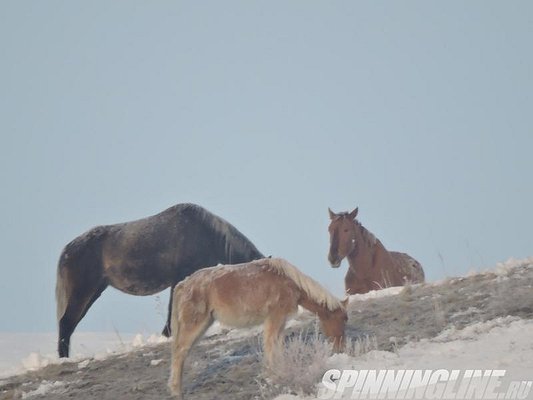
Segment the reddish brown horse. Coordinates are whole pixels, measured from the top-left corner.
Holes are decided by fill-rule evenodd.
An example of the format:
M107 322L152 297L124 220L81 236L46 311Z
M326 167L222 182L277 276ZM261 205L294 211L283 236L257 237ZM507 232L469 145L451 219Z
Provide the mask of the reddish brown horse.
M333 268L338 268L345 257L349 260L349 268L345 278L345 287L347 294L365 293L369 291L394 286L400 286L410 283L417 283L424 282L424 272L420 263L410 256L404 253L394 252L389 252L379 240L356 220L358 208L350 212L342 212L337 214L328 209L331 221L329 228L330 238L330 247L328 259Z
M315 281L301 272L287 261L277 258L268 258L237 265L226 265L202 269L196 272L176 286L173 297L172 328L173 337L171 371L169 386L172 394L178 398L182 396L182 375L184 361L190 349L212 323L216 320L233 327L250 327L255 325L264 324L264 346L267 365L273 367L274 357L282 344L282 335L286 320L292 314L296 313L299 305L313 312L319 317L324 334L333 341L333 351L341 351L344 346L344 333L347 316L346 310L347 300L339 301Z

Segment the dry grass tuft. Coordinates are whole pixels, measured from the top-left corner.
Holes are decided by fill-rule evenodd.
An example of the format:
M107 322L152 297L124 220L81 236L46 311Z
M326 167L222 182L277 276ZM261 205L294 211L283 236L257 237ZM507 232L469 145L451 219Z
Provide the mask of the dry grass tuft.
M286 339L285 345L274 357L274 368L265 368L264 377L264 381L259 383L262 398L271 398L282 393L291 393L307 395L315 392L317 382L319 382L327 368L325 363L332 353L332 346L318 334L317 328L315 328L315 332L311 334L302 331Z
M378 350L378 345L376 336L365 335L365 336L347 341L344 353L352 357L357 357L369 352L373 350Z
M413 288L411 284L412 283L407 283L401 291L399 295L400 298L405 301L412 301L413 299Z
M440 329L444 328L446 325L446 312L444 311L442 302L439 295L432 298L433 304L433 309L435 321L436 326Z

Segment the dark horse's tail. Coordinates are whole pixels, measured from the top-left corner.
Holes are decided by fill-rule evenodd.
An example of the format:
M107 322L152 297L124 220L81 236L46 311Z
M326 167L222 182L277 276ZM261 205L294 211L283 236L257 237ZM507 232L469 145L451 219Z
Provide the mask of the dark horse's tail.
M57 319L58 323L62 317L65 313L67 307L69 295L68 279L66 276L68 273L66 266L62 261L64 259L65 251L64 249L59 260L57 271L56 290Z

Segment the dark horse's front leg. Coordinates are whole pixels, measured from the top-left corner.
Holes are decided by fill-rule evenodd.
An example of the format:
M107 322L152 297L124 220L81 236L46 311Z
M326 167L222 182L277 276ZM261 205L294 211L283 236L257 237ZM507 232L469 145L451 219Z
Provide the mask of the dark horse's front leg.
M163 329L162 334L162 335L166 337L170 337L172 332L171 331L171 322L172 312L173 294L176 284L173 284L170 289L171 290L168 308L168 312L167 321Z

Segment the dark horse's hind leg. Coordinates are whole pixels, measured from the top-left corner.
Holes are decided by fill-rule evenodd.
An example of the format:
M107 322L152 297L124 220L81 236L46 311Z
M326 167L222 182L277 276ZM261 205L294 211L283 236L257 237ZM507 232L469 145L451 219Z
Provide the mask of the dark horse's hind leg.
M171 335L171 321L172 311L173 295L176 284L173 284L171 287L169 303L168 308L168 312L167 321L163 329L162 334L162 335L166 337L170 337Z
M77 297L69 299L67 307L63 316L59 322L59 332L58 349L59 357L69 357L70 339L73 332L76 327L91 306L100 296L107 286L107 283L102 283L91 290L83 289L75 293Z

